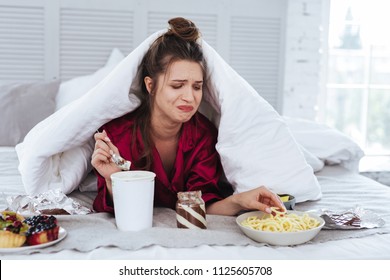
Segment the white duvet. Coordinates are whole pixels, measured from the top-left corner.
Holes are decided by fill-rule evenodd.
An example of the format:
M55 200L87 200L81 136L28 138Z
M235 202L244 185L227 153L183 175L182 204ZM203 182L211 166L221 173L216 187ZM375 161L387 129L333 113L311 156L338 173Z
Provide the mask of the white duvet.
M292 130L288 127L286 119L282 117L240 76L205 42L200 41L207 61L210 78L204 94L204 106L212 109L212 118L219 131L218 142L216 148L220 155L226 178L233 186L236 192L241 192L264 184L278 193L288 193L294 195L298 202L320 199L321 190L313 171L321 169L324 160L310 151L311 146L298 144ZM92 137L96 129L112 119L125 114L138 106L138 101L130 90L131 83L136 75L138 66L144 54L151 43L162 31L152 35L131 53L104 79L82 96L59 110L33 128L16 148L19 159L19 169L27 193L33 195L52 189L59 189L68 194L78 187L90 170L90 160L93 149ZM360 157L358 155L351 153L350 157Z

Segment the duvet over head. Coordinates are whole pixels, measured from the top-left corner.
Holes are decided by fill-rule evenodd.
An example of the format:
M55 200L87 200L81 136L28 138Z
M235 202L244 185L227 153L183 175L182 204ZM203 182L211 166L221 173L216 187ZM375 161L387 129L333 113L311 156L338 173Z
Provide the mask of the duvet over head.
M220 156L225 176L236 192L241 192L264 185L277 193L289 193L296 197L297 202L320 199L321 190L312 168L308 163L284 120L264 98L235 71L230 67L214 49L201 39L200 43L207 61L209 78L204 93L204 103L201 109L214 123L218 129L218 140L216 148ZM150 36L116 66L107 76L79 98L60 109L32 129L26 136L23 142L17 145L16 149L19 159L19 169L27 194L36 194L52 189L61 189L64 193L69 193L76 189L90 170L90 160L92 152L92 136L96 130L104 124L133 110L140 104L133 92L138 85L130 83L135 79L140 61L152 42L164 31L160 31Z

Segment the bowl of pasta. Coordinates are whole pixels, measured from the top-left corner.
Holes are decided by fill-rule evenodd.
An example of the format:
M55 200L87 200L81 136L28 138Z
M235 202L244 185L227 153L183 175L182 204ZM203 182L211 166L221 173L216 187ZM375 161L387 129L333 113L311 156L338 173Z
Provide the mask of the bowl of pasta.
M297 211L290 211L282 212L272 207L273 215L258 211L248 212L240 215L236 218L236 222L245 235L258 242L265 243L272 245L285 246L302 244L311 240L318 234L326 222L319 216L312 213Z

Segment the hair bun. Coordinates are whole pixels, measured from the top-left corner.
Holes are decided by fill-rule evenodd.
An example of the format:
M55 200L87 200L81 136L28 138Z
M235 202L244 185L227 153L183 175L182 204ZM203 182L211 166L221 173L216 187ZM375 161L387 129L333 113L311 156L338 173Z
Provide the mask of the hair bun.
M187 19L180 17L175 17L177 18L173 18L168 21L169 27L169 29L167 33L169 35L174 35L179 37L187 41L191 41L195 42L200 36L199 30L193 22Z

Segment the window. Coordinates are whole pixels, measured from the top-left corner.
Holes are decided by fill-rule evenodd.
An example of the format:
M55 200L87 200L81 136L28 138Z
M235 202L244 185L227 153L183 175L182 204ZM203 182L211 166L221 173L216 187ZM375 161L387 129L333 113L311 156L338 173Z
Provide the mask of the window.
M327 124L338 129L351 137L363 148L366 154L371 156L390 155L390 39L388 28L390 21L387 16L389 3L379 0L331 0L329 34L329 44L326 99L326 104L323 115Z

